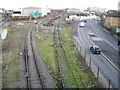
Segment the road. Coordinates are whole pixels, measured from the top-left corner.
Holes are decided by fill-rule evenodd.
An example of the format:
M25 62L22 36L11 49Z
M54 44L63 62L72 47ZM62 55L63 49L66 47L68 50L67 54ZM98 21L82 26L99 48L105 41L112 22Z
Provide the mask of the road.
M105 32L103 27L102 26L99 21L93 20L88 20L86 23L85 27L79 27L78 25L78 33L79 31L80 38L87 52L87 54L89 54L92 59L102 71L103 72L105 76L107 76L108 79L111 79L112 83L115 87L118 87L118 80L119 82L118 77L119 77L118 72L120 72L120 69L118 67L118 54L117 39L116 39L109 35ZM102 51L102 53L98 55L93 54L89 49L92 45L97 45L101 47Z

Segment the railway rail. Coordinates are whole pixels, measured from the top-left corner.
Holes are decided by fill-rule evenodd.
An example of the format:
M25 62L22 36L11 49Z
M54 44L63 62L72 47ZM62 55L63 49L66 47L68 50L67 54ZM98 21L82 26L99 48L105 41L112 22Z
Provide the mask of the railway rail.
M70 63L68 59L66 50L65 50L63 45L62 42L63 42L60 31L60 26L58 25L57 24L54 28L54 38L55 52L56 60L58 68L58 87L61 88L66 88L71 87L70 84L71 82L67 79L70 78L68 74L69 70L72 75L74 81L74 85L77 87L81 87L80 86L79 84L78 86L77 79L74 74L74 73L71 68L71 67L75 67L71 65L70 64ZM82 82L81 78L78 79L81 80L82 84L83 83L83 87L85 87L83 82ZM73 69L77 71L77 69L75 68ZM78 74L79 76L79 72L78 70Z
M65 86L64 85L64 81L62 77L62 75L61 72L62 74L60 67L60 63L59 58L58 54L59 55L57 48L58 47L60 47L62 45L60 44L58 39L60 38L59 35L59 30L57 26L55 26L54 29L54 41L55 49L56 59L58 67L58 87L60 88L64 88Z
M37 60L35 55L33 41L34 43L33 38L34 40L33 36L34 38L35 27L33 24L28 31L27 30L26 35L24 41L24 55L25 65L25 69L26 73L25 71L26 81L27 89L30 90L32 90L32 88L46 88L46 86L42 76L41 77L41 73L42 73L38 64L38 58Z

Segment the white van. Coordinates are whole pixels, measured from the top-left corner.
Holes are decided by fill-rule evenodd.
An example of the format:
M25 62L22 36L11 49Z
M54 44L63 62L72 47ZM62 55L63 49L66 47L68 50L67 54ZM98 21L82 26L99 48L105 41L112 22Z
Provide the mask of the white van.
M85 23L84 22L80 22L79 26L82 27L86 26L85 25Z

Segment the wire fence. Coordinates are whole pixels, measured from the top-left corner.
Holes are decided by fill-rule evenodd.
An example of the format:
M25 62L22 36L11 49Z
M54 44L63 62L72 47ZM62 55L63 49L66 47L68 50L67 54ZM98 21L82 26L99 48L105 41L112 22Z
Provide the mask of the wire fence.
M103 71L100 67L98 67L96 63L94 61L86 51L82 44L82 43L78 37L74 36L74 42L76 46L76 48L81 55L82 55L83 59L85 62L85 64L86 62L89 68L90 69L91 69L98 81L102 83L104 87L109 89L112 88L113 89L118 87L112 82L112 81Z

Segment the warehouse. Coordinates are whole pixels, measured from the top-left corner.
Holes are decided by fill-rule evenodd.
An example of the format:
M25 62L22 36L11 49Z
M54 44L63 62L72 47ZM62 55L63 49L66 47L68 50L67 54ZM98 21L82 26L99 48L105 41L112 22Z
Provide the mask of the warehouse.
M27 8L23 8L16 10L14 10L12 16L12 20L16 21L17 20L29 20L31 16L32 17L39 17L39 16L43 17L49 13L51 13L51 11L48 7L46 8L32 7L25 7Z

